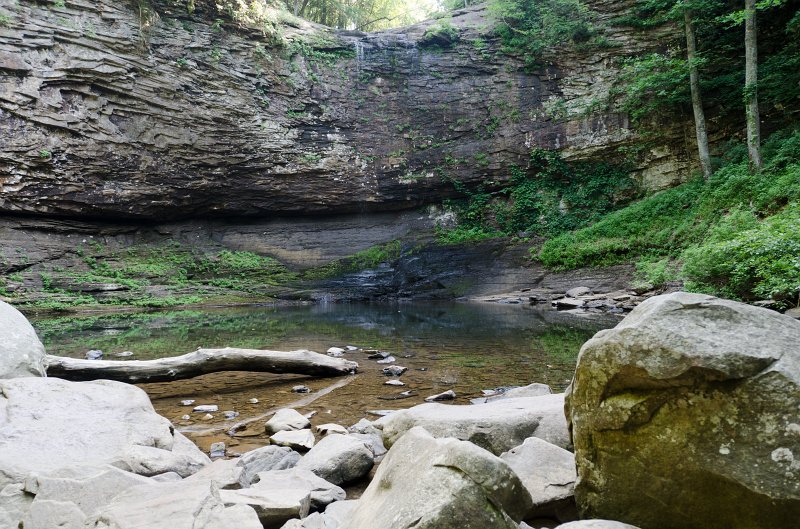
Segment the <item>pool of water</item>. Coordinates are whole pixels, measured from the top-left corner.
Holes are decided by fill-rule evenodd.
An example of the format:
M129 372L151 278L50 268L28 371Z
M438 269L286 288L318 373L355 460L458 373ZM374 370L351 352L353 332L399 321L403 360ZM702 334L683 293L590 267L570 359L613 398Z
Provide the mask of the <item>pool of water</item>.
M333 379L302 376L236 372L210 374L190 380L140 385L150 396L157 411L168 418L203 447L220 438L242 451L264 444L263 417L276 408L290 405L305 413L316 412L312 424L332 422L349 425L364 417L375 418L375 411L410 407L424 401L424 397L451 389L457 394L456 404L466 404L484 389L537 382L549 384L556 392L564 389L571 379L579 347L598 330L616 325L618 318L602 316L578 316L534 307L468 303L428 303L381 305L336 304L295 307L246 307L40 319L32 320L49 354L82 358L89 349L102 349L108 358L121 351L133 352L132 360L180 355L199 348L236 347L283 350L309 349L324 353L329 347L350 345L389 352L410 371L400 377L406 387L386 386L381 366L360 350L344 355L360 364L358 375ZM194 399L197 404L217 404L220 410L211 420L179 403L185 399ZM233 439L225 433L238 423L246 424ZM312 390L303 396L290 390L301 383ZM226 419L221 412L230 410L241 414L234 419ZM397 399L401 392L411 390L412 397Z

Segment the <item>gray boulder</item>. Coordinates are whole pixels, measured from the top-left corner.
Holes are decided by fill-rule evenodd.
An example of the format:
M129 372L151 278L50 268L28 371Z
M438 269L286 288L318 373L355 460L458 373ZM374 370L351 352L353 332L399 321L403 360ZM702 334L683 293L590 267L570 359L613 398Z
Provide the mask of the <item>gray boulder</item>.
M278 432L300 430L310 428L310 423L308 419L294 409L285 408L279 410L266 422L265 427L266 433L270 435L274 434Z
M677 293L647 299L615 328L599 332L583 346L568 397L568 416L572 426L578 472L575 494L582 517L616 519L648 529L724 529L739 527L795 528L800 517L800 341L800 322L769 310L697 294Z
M212 481L221 489L235 489L242 488L241 481L242 475L244 468L238 465L239 461L235 459L217 459L199 471L186 478L187 482ZM158 480L161 481L170 481L168 480Z
M564 414L564 394L553 394L526 398L511 398L479 405L450 405L434 403L427 403L394 413L375 421L374 425L382 430L384 441L389 447L414 426L422 426L435 437L453 437L471 442L498 455L519 445L529 437L538 437L563 448L570 447L569 435Z
M18 377L45 376L44 363L45 350L34 329L25 317L16 308L0 300L0 379L8 379Z
M315 437L310 429L304 429L302 430L296 430L280 431L270 436L270 440L273 444L299 450L309 450L315 445Z
M391 449L380 466L374 478L340 529L364 529L413 527L417 529L486 529L517 529L519 522L531 506L530 497L519 479L504 461L479 447L456 439L436 439L421 428L414 428L404 435Z
M273 470L282 470L294 467L299 462L301 455L290 448L274 445L270 445L251 451L245 453L235 463L237 467L241 467L240 483L242 488L248 488L256 477L258 473Z
M37 378L27 377L0 381L0 489L10 483L20 483L30 472L47 473L69 465L98 467L106 464L144 475L153 475L171 471L186 476L199 470L210 462L209 458L181 434L175 432L169 421L156 413L144 391L132 385L109 381L71 382L54 378Z
M285 489L295 489L304 491L309 495L311 509L322 510L329 504L345 499L346 495L344 490L338 486L319 477L309 470L295 467L290 469L266 471L258 474L257 479L252 488L267 493L271 491L278 494Z
M297 468L307 469L324 479L334 484L341 485L357 480L367 475L373 466L374 460L373 454L364 441L347 435L335 434L330 434L318 442L298 463Z
M540 439L532 437L525 440L523 444L504 453L500 456L515 472L531 495L533 505L531 510L526 516L526 520L538 517L554 517L562 521L568 521L576 519L574 499L574 486L577 479L574 454Z
M266 489L252 488L237 490L219 490L220 499L225 506L237 505L250 507L255 511L261 524L265 528L279 527L290 519L306 517L310 508L310 499L309 494L305 487L299 488L283 487L279 489ZM229 529L237 526L230 525Z
M323 513L316 512L303 519L296 519L290 520L280 529L336 529L348 519L352 512L358 504L357 500L347 500L343 501L338 501L329 505Z
M226 529L234 527L238 529L264 529L252 505L260 500L237 496L223 499L219 490L214 484L207 481L183 483L157 483L130 488L117 496L113 501L88 518L84 528L89 529ZM275 500L276 510L282 509L286 512L290 511L290 507ZM259 504L263 511L265 507L265 500ZM225 493L233 493L238 491L221 491Z

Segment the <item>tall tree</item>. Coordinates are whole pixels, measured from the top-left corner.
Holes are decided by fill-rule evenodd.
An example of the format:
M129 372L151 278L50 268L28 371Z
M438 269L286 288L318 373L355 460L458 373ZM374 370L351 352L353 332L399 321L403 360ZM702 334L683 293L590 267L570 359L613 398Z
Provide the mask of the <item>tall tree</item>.
M756 0L745 0L745 91L748 152L751 170L760 171L762 167L760 140L760 117L758 103L757 66L758 68L757 54Z
M689 70L691 98L694 116L696 137L700 164L704 178L708 180L712 173L705 116L702 102L697 62L696 39L692 9L686 5L684 9L684 21L687 45L687 59Z

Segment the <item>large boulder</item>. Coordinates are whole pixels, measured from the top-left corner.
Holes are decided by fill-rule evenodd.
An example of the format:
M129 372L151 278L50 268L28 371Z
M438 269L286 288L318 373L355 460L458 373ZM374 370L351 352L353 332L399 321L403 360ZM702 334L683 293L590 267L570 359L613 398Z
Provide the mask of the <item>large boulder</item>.
M356 507L339 529L371 529L380 528L451 529L455 527L462 529L517 529L519 522L531 507L530 497L519 479L504 461L474 444L454 439L436 439L421 428L413 428L392 447L381 464L373 480L363 494Z
M14 307L0 300L0 379L36 376L40 377L46 375L43 364L45 353L45 349L28 320Z
M567 400L567 411L573 434L578 472L576 499L582 516L618 520L648 529L722 529L743 527L796 528L800 515L800 322L769 310L697 294L675 293L652 298L641 304L614 329L601 331L583 346Z
M564 416L564 394L551 394L525 398L510 398L478 405L451 405L435 403L422 404L409 409L396 412L380 419L374 423L383 433L384 440L389 447L414 426L421 426L435 437L451 437L471 442L498 455L520 445L529 437L538 437L563 448L570 446L566 420Z
M317 443L300 461L296 467L307 469L324 479L337 485L342 485L359 479L367 475L372 468L374 461L373 453L367 446L366 442L360 439L346 435L336 434L330 434Z
M300 459L300 454L287 447L283 447L275 445L270 445L244 453L236 462L236 466L242 468L241 474L239 480L242 488L247 488L253 482L258 473L273 470L282 470L294 467Z
M284 491L290 489L303 491L309 498L311 508L317 510L324 510L327 505L345 499L346 493L342 488L318 476L309 470L295 467L290 469L265 471L258 474L252 489L265 494L280 494Z
M9 483L21 483L30 472L47 473L68 465L95 467L110 464L124 470L148 476L173 471L185 477L210 463L207 456L173 428L169 421L156 413L144 391L132 385L109 381L73 382L52 378L26 378L0 380L0 490Z

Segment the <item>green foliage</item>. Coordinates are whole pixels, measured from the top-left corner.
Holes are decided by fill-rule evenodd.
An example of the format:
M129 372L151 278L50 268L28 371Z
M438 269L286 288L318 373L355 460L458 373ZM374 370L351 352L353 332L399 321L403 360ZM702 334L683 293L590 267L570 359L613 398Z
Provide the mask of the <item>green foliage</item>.
M358 252L346 258L338 260L323 266L306 271L303 275L303 279L308 279L312 280L333 278L348 273L361 271L377 267L381 264L397 260L400 256L402 252L402 246L400 241L392 241L388 243L374 246Z
M42 149L38 151L39 158L44 159L48 159L50 158L52 154L49 150Z
M600 29L595 23L596 14L580 0L490 0L489 7L491 12L498 21L497 30L503 41L505 53L523 56L528 66L536 66L545 51L551 48L569 44L581 47L603 46L607 44Z
M615 95L621 96L621 108L630 114L635 121L639 121L656 113L682 105L690 105L689 74L689 64L687 60L678 56L655 53L631 59L624 63L619 80L624 88L616 88ZM702 65L702 61L698 61L698 66Z
M419 41L420 47L437 47L444 48L453 46L460 38L459 30L450 23L450 21L445 19L440 21L426 29Z
M483 186L470 190L457 182L453 182L457 190L466 195L466 199L445 202L445 206L457 214L458 226L451 230L440 228L438 232L440 241L450 243L526 232L537 235L552 236L589 224L620 205L635 192L633 181L629 177L626 168L607 163L566 163L556 152L537 149L531 150L529 166L524 170L513 165L509 170L509 182L490 191Z
M640 277L654 284L677 277L686 279L688 288L743 299L751 299L769 296L797 301L800 243L800 130L774 134L764 145L765 167L760 175L750 175L746 160L737 155L716 172L709 182L695 180L669 190L654 194L623 209L609 214L587 228L556 237L544 243L536 254L539 260L550 267L561 269L607 265L640 259ZM680 272L673 272L675 259L684 264Z
M636 280L637 286L649 288L658 288L663 287L666 283L678 279L679 267L677 263L668 258L651 257L645 256L636 263Z
M11 18L10 16L6 14L0 13L0 27L9 27L11 24Z

